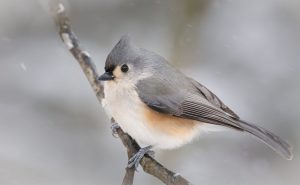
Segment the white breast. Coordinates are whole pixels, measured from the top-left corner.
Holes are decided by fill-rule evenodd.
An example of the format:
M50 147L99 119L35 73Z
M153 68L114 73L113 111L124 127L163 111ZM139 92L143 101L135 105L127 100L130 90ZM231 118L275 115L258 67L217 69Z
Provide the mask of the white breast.
M113 117L123 130L133 137L139 144L144 145L151 145L156 148L167 149L178 147L190 141L196 137L199 133L200 129L197 127L188 137L182 138L175 137L161 132L147 124L146 120L141 109L142 106L144 106L135 90L135 85L128 83L118 83L113 81L109 81L104 83L104 90L105 98L103 101L103 105L107 113Z

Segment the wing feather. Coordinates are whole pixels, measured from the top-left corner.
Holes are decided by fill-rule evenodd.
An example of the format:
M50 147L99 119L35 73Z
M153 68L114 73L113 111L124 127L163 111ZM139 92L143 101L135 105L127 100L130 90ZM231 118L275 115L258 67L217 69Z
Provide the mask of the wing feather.
M190 79L192 83L206 99L211 103L217 107L221 108L224 111L232 116L233 118L238 119L239 119L239 116L226 105L213 93L207 88L203 85L196 81L192 79Z

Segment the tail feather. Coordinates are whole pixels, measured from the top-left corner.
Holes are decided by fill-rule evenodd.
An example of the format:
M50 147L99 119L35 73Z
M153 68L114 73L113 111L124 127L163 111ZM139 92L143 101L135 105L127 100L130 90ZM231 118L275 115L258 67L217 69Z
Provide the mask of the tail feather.
M240 127L245 131L257 137L275 151L279 154L285 158L289 160L292 160L293 156L292 151L292 146L288 143L276 135L269 131L263 128L247 122L240 120L239 121Z

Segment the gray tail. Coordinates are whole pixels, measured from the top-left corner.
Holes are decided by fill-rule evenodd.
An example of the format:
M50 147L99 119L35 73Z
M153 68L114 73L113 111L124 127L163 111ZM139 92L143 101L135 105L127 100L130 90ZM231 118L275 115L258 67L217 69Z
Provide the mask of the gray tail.
M239 121L240 127L245 131L257 137L275 151L282 156L288 160L292 160L293 156L292 151L292 146L288 143L276 135L269 131L263 128L247 122L240 120Z

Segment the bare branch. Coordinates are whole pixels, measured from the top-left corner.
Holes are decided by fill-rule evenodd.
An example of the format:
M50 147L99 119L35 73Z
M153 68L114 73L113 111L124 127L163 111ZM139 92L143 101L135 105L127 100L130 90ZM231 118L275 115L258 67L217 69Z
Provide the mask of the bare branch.
M63 4L58 0L53 0L51 6L51 11L56 24L59 30L59 34L63 42L67 47L77 61L80 65L83 71L95 93L98 100L101 104L104 97L103 89L103 85L98 80L98 73L94 64L89 54L85 51L80 48L79 42L77 38L71 29L70 22L66 14L65 8ZM159 179L163 182L168 185L188 185L192 183L190 183L180 175L173 172L169 170L163 166L151 157L147 155L141 160L140 164L145 172L154 176ZM140 147L128 134L124 133L122 129L118 127L117 131L118 135L122 142L125 147L127 148L128 158L131 158L135 153L139 151ZM126 173L122 185L132 185L134 180L135 168L126 168ZM112 117L111 122L114 123L114 119Z

